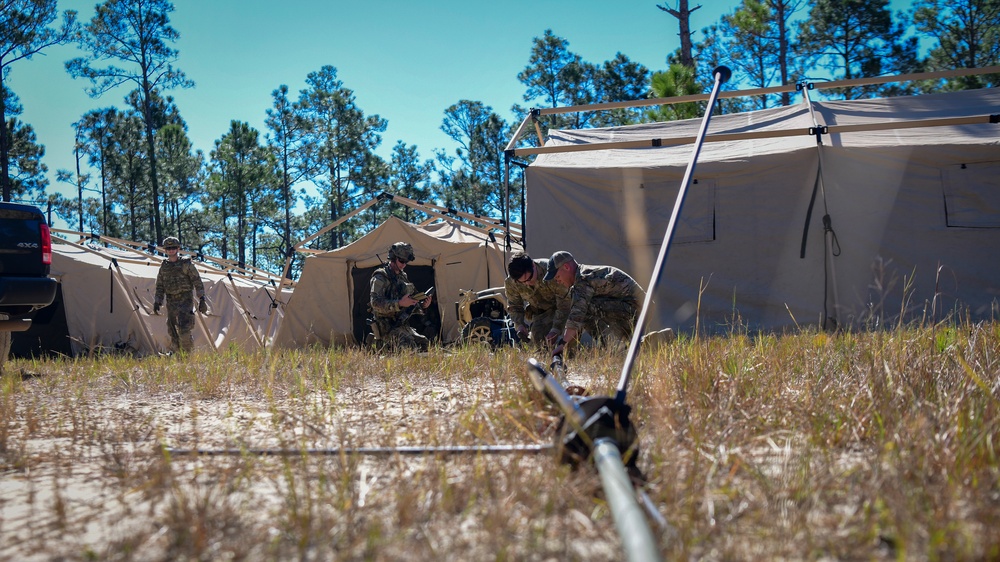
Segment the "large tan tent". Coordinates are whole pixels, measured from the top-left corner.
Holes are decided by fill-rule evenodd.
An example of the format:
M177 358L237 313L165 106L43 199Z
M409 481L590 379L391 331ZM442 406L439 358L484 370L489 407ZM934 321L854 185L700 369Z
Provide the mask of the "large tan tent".
M364 335L371 275L385 258L387 249L392 243L403 241L412 244L416 258L405 270L418 291L435 286L435 295L430 318L440 321L437 335L445 342L455 341L461 334L456 309L460 289L477 290L502 285L506 275L504 250L493 238L455 222L439 222L423 226L411 224L392 217L355 242L338 249L306 257L294 294L289 300L283 321L274 341L274 346L291 348L312 345L336 345L355 344Z
M51 276L59 281L60 301L53 305L64 315L65 330L61 337L68 338L70 354L77 355L100 352L119 352L147 355L166 351L170 345L165 315L152 315L156 278L161 258L128 249L74 243L54 237ZM271 283L250 279L198 263L210 307L209 315L198 314L194 335L196 349L221 350L233 346L246 350L262 349L280 326L283 309L274 299L278 289ZM58 341L40 342L26 346L31 351L61 350L67 347ZM30 332L18 336L23 339L33 337ZM48 332L46 338L60 337ZM292 293L286 289L285 298Z
M807 323L869 325L913 317L939 318L953 311L981 318L996 317L1000 282L1000 89L987 89L942 94L849 101L805 102L787 107L713 117L662 275L650 328L726 330L735 323L757 329L778 329ZM642 285L647 286L702 119L591 130L552 130L536 161L527 170L526 248L539 257L557 250L571 250L581 263L616 265L633 274ZM620 142L648 148L618 148Z

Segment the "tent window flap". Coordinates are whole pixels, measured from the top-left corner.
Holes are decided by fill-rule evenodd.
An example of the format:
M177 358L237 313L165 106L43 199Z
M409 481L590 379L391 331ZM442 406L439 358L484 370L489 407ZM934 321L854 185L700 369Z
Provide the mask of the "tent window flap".
M716 188L715 181L702 179L693 181L687 192L683 209L678 219L677 229L673 239L674 243L708 242L715 240L716 230L715 194ZM650 202L646 208L649 217L648 244L656 245L662 242L662 237L669 222L680 186L678 180L668 182L646 182L640 185L640 189L648 193L647 197ZM652 204L653 200L662 204Z
M951 166L942 170L946 223L948 227L1000 228L1000 162L985 162L979 163L962 164Z

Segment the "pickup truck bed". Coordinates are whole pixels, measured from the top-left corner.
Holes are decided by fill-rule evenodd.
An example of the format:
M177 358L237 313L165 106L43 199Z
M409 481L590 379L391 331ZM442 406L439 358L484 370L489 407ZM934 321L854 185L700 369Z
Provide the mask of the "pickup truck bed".
M52 260L51 239L49 228L41 211L33 206L0 201L0 367L6 361L10 347L10 332L26 330L30 325L30 320L20 318L35 310L51 304L56 294L57 282L48 276Z

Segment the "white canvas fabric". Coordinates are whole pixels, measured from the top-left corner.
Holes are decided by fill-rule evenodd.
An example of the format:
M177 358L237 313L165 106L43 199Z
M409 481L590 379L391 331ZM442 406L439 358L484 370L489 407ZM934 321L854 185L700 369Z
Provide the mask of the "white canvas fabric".
M734 324L771 330L822 321L824 314L845 324L888 321L899 316L936 318L955 310L983 319L996 313L1000 282L1000 124L976 124L850 132L821 135L822 145L808 132L814 121L806 104L712 118L708 134L792 130L794 136L704 143L655 298L656 305L649 328L726 330ZM694 145L542 154L527 170L526 246L530 254L542 256L569 249L581 263L615 265L630 273L646 288ZM833 126L1000 114L1000 90L987 89L921 96L813 103L818 124ZM665 139L696 135L702 119L602 129L551 131L547 146L632 140ZM829 214L832 230L825 230L823 216Z
M505 269L506 257L500 240L494 241L482 234L454 223L441 222L421 227L392 217L355 242L336 250L309 256L304 260L303 269L274 342L277 347L294 348L312 345L356 345L353 322L354 292L352 269L375 267L385 258L388 246L396 242L407 242L412 245L416 258L410 266L433 266L434 284L442 325L442 341L456 341L461 331L455 307L461 289L479 290L502 285L506 276Z

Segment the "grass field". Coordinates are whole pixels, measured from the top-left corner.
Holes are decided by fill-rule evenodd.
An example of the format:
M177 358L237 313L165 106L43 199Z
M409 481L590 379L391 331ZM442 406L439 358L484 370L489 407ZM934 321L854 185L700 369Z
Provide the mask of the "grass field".
M311 448L552 444L559 417L526 377L527 350L456 348L422 355L375 356L358 350L325 349L259 354L227 353L138 359L115 357L9 362L0 386L0 559L11 560L621 560L624 554L596 473L590 465L573 471L552 453L417 455L308 454ZM724 560L979 560L1000 558L1000 324L954 324L863 333L765 335L689 338L642 352L627 397L639 438L639 467L646 476L644 489L666 522L650 521L664 559ZM624 356L583 349L567 362L570 380L598 395L614 393ZM196 456L170 451L242 449L242 454ZM283 450L285 455L251 455L250 449Z

